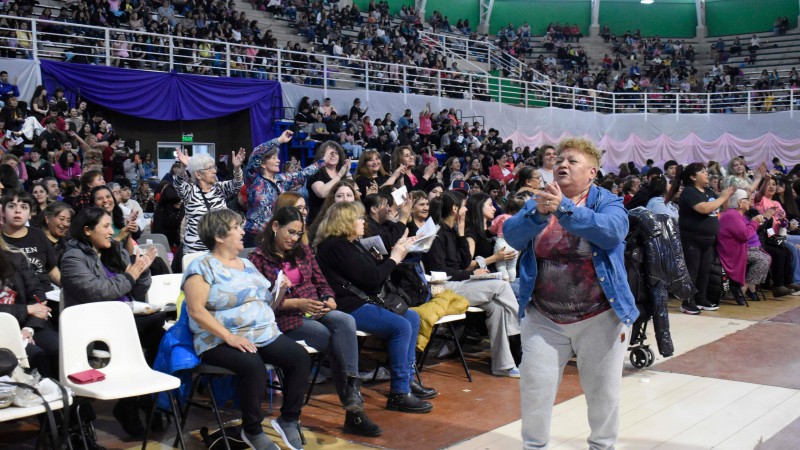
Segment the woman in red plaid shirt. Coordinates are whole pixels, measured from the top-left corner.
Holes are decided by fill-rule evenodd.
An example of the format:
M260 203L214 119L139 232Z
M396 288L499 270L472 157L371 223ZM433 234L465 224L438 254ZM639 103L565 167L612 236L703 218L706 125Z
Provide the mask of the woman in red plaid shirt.
M293 340L303 340L310 346L328 355L335 385L346 413L344 430L349 433L373 437L382 434L382 429L365 415L358 376L358 351L355 321L350 314L337 311L332 289L328 285L308 245L302 243L304 228L303 215L294 207L284 207L277 210L265 228L258 248L250 254L249 259L271 283L275 283L279 272L283 272L292 285L279 301L276 313L276 321L281 332Z

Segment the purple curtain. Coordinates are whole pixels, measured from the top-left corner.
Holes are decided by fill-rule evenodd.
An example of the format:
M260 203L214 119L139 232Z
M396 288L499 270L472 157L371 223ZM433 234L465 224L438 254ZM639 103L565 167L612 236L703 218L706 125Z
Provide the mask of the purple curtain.
M41 60L42 81L49 92L53 92L56 86L62 87L71 105L79 96L110 110L137 117L168 121L210 119L224 116L246 109L250 110L253 147L275 136L272 127L274 118L282 115L282 94L279 82L264 80L203 76L187 74L151 72L110 67L75 64Z

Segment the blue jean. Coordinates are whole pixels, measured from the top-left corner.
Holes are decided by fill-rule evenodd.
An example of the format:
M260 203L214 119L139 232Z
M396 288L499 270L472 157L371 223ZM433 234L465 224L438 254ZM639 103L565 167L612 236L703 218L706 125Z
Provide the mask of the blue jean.
M351 313L355 320L357 329L371 334L388 341L388 352L390 367L392 374L390 385L391 392L404 394L410 392L409 382L413 374L413 366L415 362L415 347L420 324L420 319L418 313L410 309L402 316L375 305L365 304Z
M800 236L796 235L786 235L787 238L785 244L792 252L794 258L793 265L793 283L800 283L800 250L795 246L800 244Z
M331 370L335 386L342 399L347 377L358 377L358 345L356 335L356 322L353 316L343 312L334 310L326 314L318 320L304 318L302 326L286 332L286 336L294 340L304 340L308 346L312 347L322 353L326 353L331 363Z

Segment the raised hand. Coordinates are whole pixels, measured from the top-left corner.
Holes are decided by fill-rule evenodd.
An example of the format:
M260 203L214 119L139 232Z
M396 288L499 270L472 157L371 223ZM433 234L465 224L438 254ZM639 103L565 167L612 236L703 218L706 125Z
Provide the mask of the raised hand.
M246 155L245 149L240 147L239 152L232 152L231 157L233 166L235 171L239 169L243 165L245 158L245 153Z
M187 167L191 158L183 151L182 147L178 146L177 148L176 146L176 157L179 162L185 167Z
M282 144L290 142L293 136L293 132L289 130L285 130L278 138L277 143Z

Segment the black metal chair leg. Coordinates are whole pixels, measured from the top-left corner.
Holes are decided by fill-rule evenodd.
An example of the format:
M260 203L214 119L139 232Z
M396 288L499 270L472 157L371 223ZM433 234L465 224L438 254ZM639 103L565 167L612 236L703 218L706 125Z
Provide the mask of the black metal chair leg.
M469 382L472 382L472 377L464 356L459 340L456 335L456 331L454 326L452 322L450 324L451 333L453 334L453 340L455 343L458 354L463 366L467 376Z
M177 439L179 440L180 448L181 450L185 450L185 444L182 433L182 429L178 426L179 416L179 410L177 402L173 395L172 391L167 391L167 393L170 403L174 421L175 421L177 432ZM227 439L225 439L225 443L227 444Z
M436 337L436 332L439 328L439 324L435 324L432 328L430 336L428 343L422 353L417 363L418 371L422 371L424 367L424 363L426 360L430 350L431 345Z
M220 428L220 433L226 450L231 450L228 441L225 431L223 422L220 415L218 405L214 396L213 391L210 385L210 381L209 379L208 390L210 399L213 413L218 424Z
M76 413L79 431L81 438L83 444L84 450L89 450L88 445L84 431L83 422L80 411L82 406L79 402L76 407Z
M312 365L312 370L314 371L314 375L308 388L304 404L306 405L309 403L312 392L319 374L319 370L320 370L323 357L322 353L317 353L315 356L315 361Z
M157 394L152 394L151 406L148 411L146 415L146 419L144 435L143 437L142 446L141 450L146 450L146 446L153 416L156 408L157 402Z

